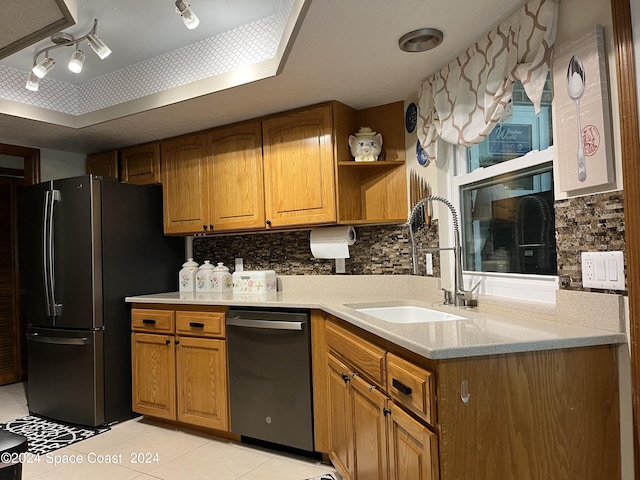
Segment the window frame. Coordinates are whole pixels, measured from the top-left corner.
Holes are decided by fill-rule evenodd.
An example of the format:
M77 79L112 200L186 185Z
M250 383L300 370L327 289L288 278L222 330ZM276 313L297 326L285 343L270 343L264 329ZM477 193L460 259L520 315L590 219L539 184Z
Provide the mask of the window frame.
M463 270L466 289L480 284L476 291L480 294L522 300L555 304L555 294L559 287L559 277L555 275L544 275L490 272L479 272ZM534 150L520 157L486 167L479 168L469 173L456 173L466 171L467 166L466 147L456 147L452 149L452 158L453 168L450 172L450 188L452 201L457 211L461 213L461 190L463 186L488 180L501 175L505 175L540 166L554 161L554 147L552 145L543 150Z

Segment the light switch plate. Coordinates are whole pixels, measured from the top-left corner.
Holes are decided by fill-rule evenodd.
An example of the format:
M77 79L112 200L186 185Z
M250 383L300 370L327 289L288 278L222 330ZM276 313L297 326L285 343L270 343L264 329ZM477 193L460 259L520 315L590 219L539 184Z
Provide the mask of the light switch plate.
M622 251L614 251L610 252L581 252L582 276L582 283L584 287L595 288L618 290L625 290L624 265L624 257Z

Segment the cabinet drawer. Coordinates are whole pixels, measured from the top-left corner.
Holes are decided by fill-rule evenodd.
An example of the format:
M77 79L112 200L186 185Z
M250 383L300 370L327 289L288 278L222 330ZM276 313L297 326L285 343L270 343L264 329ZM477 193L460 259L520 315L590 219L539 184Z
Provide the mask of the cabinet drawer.
M195 336L224 338L225 334L225 314L221 312L176 311L176 333L178 334Z
M132 330L145 332L172 333L174 332L174 312L170 310L136 309L132 309Z
M334 324L328 323L326 329L327 343L331 349L347 360L348 364L360 373L367 375L370 379L380 385L384 385L384 360L385 350Z
M391 353L387 353L387 390L390 396L404 406L418 415L429 423L434 424L436 419L435 416L435 375L425 369L407 361Z

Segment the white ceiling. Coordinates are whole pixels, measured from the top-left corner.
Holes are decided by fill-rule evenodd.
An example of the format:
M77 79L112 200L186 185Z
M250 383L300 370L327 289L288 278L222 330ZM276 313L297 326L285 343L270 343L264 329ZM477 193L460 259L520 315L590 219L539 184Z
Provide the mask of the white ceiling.
M82 153L93 153L235 122L297 107L334 99L358 109L406 99L415 94L421 81L448 62L523 4L525 0L433 0L308 0L308 8L283 69L279 75L81 128L74 128L23 118L27 109L17 102L3 102L0 115L0 143L30 146ZM277 13L280 0L192 0L191 4L200 19L200 27L191 31L184 27L171 0L78 0L78 24L64 31L80 37L88 32L95 18L99 18L98 35L112 48L113 54L101 62L87 46L85 68L79 78L73 78L64 65L67 54L57 49L58 65L47 77L68 83L83 82L129 66ZM405 53L398 48L397 41L404 33L422 27L438 28L444 32L444 41L436 50L420 53ZM44 41L0 61L0 64L25 73L30 69L34 52L48 42Z

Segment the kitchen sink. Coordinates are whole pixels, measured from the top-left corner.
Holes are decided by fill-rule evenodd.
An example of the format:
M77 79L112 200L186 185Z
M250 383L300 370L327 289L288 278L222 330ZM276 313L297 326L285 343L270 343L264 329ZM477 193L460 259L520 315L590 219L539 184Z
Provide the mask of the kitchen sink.
M447 321L460 320L465 320L468 318L449 313L417 306L410 306L404 305L402 306L389 306L377 307L355 308L356 311L366 314L391 323L426 323Z

